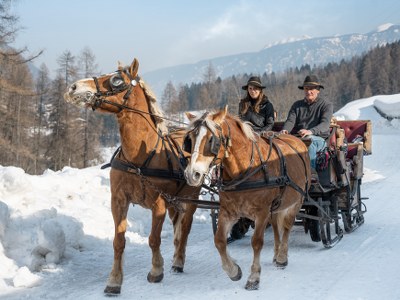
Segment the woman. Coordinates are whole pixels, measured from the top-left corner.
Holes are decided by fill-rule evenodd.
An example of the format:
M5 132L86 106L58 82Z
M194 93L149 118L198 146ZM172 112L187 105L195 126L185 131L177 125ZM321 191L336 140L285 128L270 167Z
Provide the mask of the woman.
M246 85L241 88L247 91L246 97L242 99L239 104L239 117L244 121L250 122L254 130L259 133L272 130L274 123L274 109L272 104L262 90L266 87L261 84L261 80L258 76L250 77Z
M239 117L244 121L250 122L253 129L259 133L272 130L275 118L274 109L272 104L263 92L264 86L262 85L259 77L255 76L250 77L246 85L241 88L247 91L246 97L242 99L239 104ZM250 226L254 229L254 223L252 220L245 218L240 218L237 223L233 225L230 235L232 239L241 239L247 232Z

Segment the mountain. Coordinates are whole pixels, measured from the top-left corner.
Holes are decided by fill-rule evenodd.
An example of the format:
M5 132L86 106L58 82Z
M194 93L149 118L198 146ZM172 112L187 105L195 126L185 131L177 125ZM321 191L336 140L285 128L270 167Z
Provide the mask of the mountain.
M349 34L337 36L313 38L307 37L301 40L291 41L268 46L259 51L214 58L203 60L193 64L187 64L174 66L160 69L145 73L143 76L159 97L169 80L176 86L180 83L186 84L202 81L206 69L211 63L218 77L225 78L234 75L247 73L248 74L278 73L292 67L299 67L306 64L313 66L325 65L330 62L338 62L343 59L348 59L357 55L361 55L376 46L394 42L400 40L400 25L386 24L380 26L375 30L365 34Z

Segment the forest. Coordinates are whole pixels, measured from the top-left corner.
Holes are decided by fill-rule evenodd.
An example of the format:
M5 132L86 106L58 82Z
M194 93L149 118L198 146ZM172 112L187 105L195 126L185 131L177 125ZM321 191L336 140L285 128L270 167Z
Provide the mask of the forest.
M94 113L89 110L79 109L65 102L63 96L68 86L78 79L99 75L95 54L88 48L84 48L80 53L74 54L67 49L57 58L58 69L54 78L50 77L48 67L43 63L36 72L32 72L32 65L41 53L26 57L27 49L15 49L10 46L17 36L18 28L18 17L10 13L11 0L0 0L0 124L1 128L0 143L0 165L20 167L30 174L41 174L48 169L56 171L66 166L82 168L98 164L102 157L101 149L105 147L117 147L119 142L119 130L114 116ZM320 95L333 102L335 111L353 100L374 95L397 94L400 89L400 69L398 65L400 58L400 41L372 49L361 56L335 63L330 63L324 66L314 66L306 65L280 73L248 74L239 74L226 78L218 78L211 62L205 73L202 82L175 86L169 81L162 94L160 101L167 116L173 118L181 116L184 111L215 109L228 104L231 113L237 114L239 100L244 96L242 87L250 76L257 75L261 76L263 84L267 86L266 93L276 109L279 120L284 120L291 104L304 95L297 88L303 81L305 76L311 73L318 75L325 88Z

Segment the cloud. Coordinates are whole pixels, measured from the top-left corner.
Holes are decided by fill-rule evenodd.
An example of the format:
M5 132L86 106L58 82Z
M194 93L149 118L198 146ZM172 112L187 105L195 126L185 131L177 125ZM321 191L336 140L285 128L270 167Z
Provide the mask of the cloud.
M204 41L209 40L216 39L220 37L226 38L227 37L234 37L237 29L237 26L234 24L229 16L225 16L225 17L221 19L214 25L206 30L202 39Z
M201 29L199 33L202 37L201 41L202 40L208 40L221 38L226 39L233 39L243 34L243 28L246 23L253 23L249 21L249 14L252 10L251 4L242 2L226 9L221 16L217 17L215 22L209 26Z

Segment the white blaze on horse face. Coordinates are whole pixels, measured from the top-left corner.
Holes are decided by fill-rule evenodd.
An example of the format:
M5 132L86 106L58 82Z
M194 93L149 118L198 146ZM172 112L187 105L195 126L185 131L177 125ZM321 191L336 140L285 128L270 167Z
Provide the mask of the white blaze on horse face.
M94 82L93 78L86 78L75 82L69 86L68 91L64 95L64 99L68 102L81 107L85 107L87 104L91 104L94 100L94 96L97 91Z
M198 134L195 138L195 143L189 164L186 168L185 172L185 176L188 184L192 186L200 186L202 183L205 175L208 173L210 165L214 157L207 157L203 155L204 149L200 150L201 143L203 139L207 139L207 128L200 126Z

